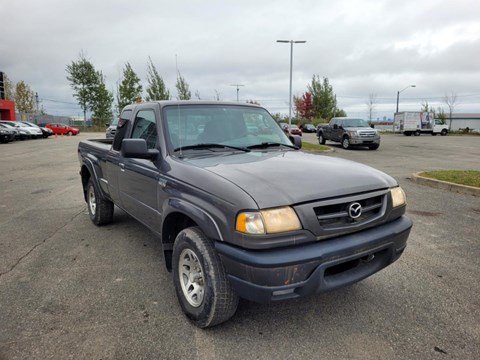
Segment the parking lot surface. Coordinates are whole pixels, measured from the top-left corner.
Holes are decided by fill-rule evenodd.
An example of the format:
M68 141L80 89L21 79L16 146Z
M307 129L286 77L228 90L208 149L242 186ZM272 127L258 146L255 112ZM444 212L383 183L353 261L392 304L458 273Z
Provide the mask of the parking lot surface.
M76 147L81 139L104 136L100 134L82 133L76 136L0 144L0 360L21 359L375 359L480 359L480 198L437 190L411 181L413 172L437 169L480 170L480 137L384 135L379 150L343 150L340 146L329 143L335 151L322 156L347 158L373 166L395 177L407 193L407 213L414 223L406 251L392 266L353 286L300 300L263 305L241 301L236 315L228 322L207 330L199 330L185 318L177 302L170 273L165 270L159 242L151 232L117 208L113 224L99 228L91 223L82 195ZM315 134L304 134L304 140L315 142ZM343 175L356 179L347 167Z

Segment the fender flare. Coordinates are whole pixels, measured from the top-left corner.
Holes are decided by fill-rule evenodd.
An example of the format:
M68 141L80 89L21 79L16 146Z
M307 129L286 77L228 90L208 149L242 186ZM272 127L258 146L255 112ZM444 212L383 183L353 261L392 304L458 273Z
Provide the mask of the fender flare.
M162 235L165 220L172 213L177 212L189 217L199 226L207 237L217 240L224 241L224 238L217 223L207 211L194 204L183 199L175 198L170 198L165 204L163 211L163 219L160 231Z
M98 176L95 170L95 167L92 160L88 157L84 157L83 160L82 165L82 169L84 165L85 166L90 174L90 178L94 180L93 181L98 190L100 195L102 199L108 199L105 195L99 182ZM83 185L83 189L85 201L87 201L86 195L86 191L87 191L86 187L88 183L83 183L83 179L82 170L81 171L82 181Z

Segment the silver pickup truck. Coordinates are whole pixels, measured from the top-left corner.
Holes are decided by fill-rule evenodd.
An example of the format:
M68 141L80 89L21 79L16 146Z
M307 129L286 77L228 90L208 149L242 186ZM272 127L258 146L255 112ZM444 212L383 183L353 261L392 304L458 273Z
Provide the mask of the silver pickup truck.
M341 117L331 118L331 121L326 125L319 125L317 128L317 136L320 144L325 144L326 140L328 140L341 143L341 144L344 149L348 149L352 147L361 146L367 147L372 150L378 149L380 145L380 136L378 132L370 126L365 120L357 118Z

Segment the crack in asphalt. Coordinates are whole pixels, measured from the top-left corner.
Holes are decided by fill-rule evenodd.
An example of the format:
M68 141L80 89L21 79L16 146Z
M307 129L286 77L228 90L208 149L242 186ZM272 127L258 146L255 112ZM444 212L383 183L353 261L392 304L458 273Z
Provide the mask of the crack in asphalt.
M82 214L84 213L85 209L83 208L82 210L71 217L69 221L59 228L50 236L44 239L38 243L36 244L28 251L15 262L11 267L11 268L4 272L0 272L0 278L14 270L20 263L21 261L27 257L36 249L57 234L60 230L64 229L67 225L77 217Z

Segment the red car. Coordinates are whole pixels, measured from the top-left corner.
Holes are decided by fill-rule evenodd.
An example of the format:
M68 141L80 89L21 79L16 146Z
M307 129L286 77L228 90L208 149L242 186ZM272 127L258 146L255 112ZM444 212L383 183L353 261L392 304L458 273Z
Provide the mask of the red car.
M288 126L283 130L288 134L288 132L293 135L297 135L302 136L302 131L297 125L291 124L290 126L286 125Z
M53 124L46 124L45 127L51 129L55 134L60 135L77 135L81 131L77 128L71 127L67 125L63 124L55 123L51 123Z

